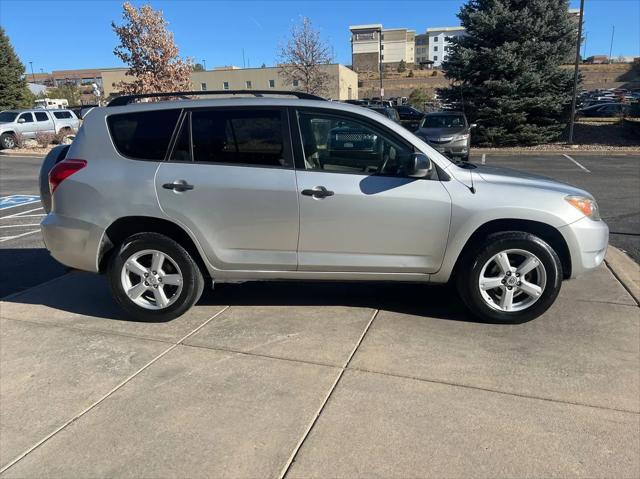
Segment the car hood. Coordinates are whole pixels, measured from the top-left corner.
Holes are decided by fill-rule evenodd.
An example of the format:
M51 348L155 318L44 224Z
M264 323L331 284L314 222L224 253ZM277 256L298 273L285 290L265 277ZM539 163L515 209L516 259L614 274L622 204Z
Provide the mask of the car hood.
M478 165L475 169L465 170L480 176L484 181L495 184L500 184L519 185L537 188L557 191L565 194L586 196L592 198L592 195L585 191L572 185L554 180L544 176L532 174L507 168L482 165Z
M457 128L419 128L416 133L431 138L445 137L449 137L457 134L461 134L466 132L466 127L459 127Z

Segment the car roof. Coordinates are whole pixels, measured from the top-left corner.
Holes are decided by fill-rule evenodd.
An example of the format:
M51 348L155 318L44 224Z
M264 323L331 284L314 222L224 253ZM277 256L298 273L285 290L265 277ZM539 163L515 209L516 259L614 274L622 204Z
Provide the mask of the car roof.
M426 116L444 116L442 115L449 116L457 116L464 115L464 113L459 111L440 111L438 112L432 112L426 113Z

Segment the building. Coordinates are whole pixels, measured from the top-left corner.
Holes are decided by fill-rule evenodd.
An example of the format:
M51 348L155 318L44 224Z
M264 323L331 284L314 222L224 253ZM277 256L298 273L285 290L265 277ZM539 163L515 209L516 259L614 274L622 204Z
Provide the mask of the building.
M429 63L429 35L425 33L426 34L419 34L415 36L415 63L420 65L424 65Z
M299 85L287 83L280 73L282 69L278 67L250 68L244 69L232 66L213 68L215 69L206 71L194 71L191 76L192 90L196 91L211 90L275 90L294 91L299 89ZM342 64L328 64L321 66L329 76L327 91L323 93L325 97L338 100L354 99L358 98L358 75L353 71ZM127 82L126 69L103 71L102 80L105 97L118 94L117 84L122 81Z
M449 50L451 46L451 39L457 37L465 35L466 31L464 27L439 27L435 28L429 28L425 31L428 38L428 60L433 62L433 67L440 67L448 55Z
M403 61L407 64L415 64L415 31L404 28L383 29L382 24L350 25L352 52L352 68L357 72L372 72L380 70L380 64L384 65L395 66Z

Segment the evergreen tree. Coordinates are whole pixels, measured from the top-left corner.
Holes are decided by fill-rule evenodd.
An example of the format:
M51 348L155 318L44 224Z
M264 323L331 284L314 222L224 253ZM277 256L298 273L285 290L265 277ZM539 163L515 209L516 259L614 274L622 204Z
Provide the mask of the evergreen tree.
M474 143L481 145L527 145L543 143L557 139L568 121L572 92L573 70L559 68L574 49L578 27L568 14L568 0L471 0L460 9L458 16L468 35L454 39L449 55L443 66L446 76L453 81L450 87L439 91L444 100L464 110L471 122L477 122L478 126L473 135Z
M406 65L405 61L401 59L397 66L397 71L398 73L402 73L406 71Z
M17 56L3 28L0 26L0 110L23 108L28 108L33 106L33 96L27 86L27 82L25 76L25 68Z

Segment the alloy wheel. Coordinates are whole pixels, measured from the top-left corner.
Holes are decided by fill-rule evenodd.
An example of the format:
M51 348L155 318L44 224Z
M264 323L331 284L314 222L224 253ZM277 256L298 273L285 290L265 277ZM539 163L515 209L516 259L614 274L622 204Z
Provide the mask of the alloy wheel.
M167 254L157 250L148 249L134 253L124 263L121 273L121 284L124 291L130 300L141 307L152 310L165 309L174 303L179 297L183 287L183 276L176 262Z
M482 298L492 308L506 312L512 312L525 310L535 303L542 295L546 286L547 276L545 268L541 260L531 252L520 249L508 249L500 252L491 257L484 265L479 275L478 284Z

